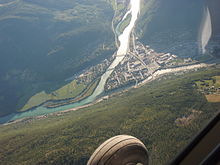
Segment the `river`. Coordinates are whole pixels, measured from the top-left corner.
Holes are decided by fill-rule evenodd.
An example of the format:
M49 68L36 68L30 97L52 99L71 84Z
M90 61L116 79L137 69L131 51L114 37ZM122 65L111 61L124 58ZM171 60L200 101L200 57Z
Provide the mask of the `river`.
M0 123L4 123L23 118L37 116L43 115L55 112L62 111L73 108L82 106L83 105L90 103L96 100L98 96L104 92L104 87L109 77L112 73L117 65L122 61L129 50L131 32L135 26L140 10L140 0L130 0L130 6L129 13L131 13L132 17L129 24L124 30L122 34L120 34L118 38L120 45L117 51L116 56L114 60L111 64L107 70L102 76L100 81L92 95L85 99L79 102L72 104L66 105L61 107L53 108L48 109L42 106L35 108L35 109L24 112L10 114L10 115L3 117L0 118ZM126 13L123 19L122 18L122 22L124 19L128 14Z

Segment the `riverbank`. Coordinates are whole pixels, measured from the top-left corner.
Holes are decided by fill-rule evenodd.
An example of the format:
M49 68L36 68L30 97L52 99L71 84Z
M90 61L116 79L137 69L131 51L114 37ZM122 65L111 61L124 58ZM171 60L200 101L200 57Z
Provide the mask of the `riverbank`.
M121 90L112 94L108 96L104 96L98 99L91 103L90 103L80 106L56 112L53 112L49 114L36 116L32 117L28 117L12 121L8 123L2 124L5 125L14 124L20 122L24 122L34 120L39 120L45 118L46 118L49 116L57 116L62 115L69 112L74 111L75 111L89 107L108 99L109 98L113 97L125 92L129 91L129 89L135 88L139 88L147 84L164 76L180 72L185 72L189 71L196 70L213 66L216 64L207 64L201 63L203 64L198 64L187 66L174 68L159 70L154 73L146 79L138 84L138 85L133 86L126 89Z
M7 123L2 124L3 126L4 124L4 126L18 123L23 122L29 122L33 120L40 120L46 118L50 116L59 116L72 111L75 111L85 108L92 106L108 98L108 96L103 96L105 97L100 98L92 103L91 103L84 105L73 108L68 109L66 110L55 112L49 114L36 116L32 117L28 117L15 120L11 121Z
M202 64L198 64L186 66L174 68L170 68L166 69L158 70L155 72L150 76L148 78L141 82L137 85L138 87L142 86L147 83L152 81L160 77L161 76L168 74L179 73L177 72L187 71L199 69L212 66L216 64L210 64L200 63Z

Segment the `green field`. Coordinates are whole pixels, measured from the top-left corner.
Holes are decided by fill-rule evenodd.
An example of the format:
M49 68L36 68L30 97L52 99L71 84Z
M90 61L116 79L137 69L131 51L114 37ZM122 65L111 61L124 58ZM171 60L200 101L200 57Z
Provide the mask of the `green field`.
M85 89L84 88L82 92L81 90L81 93L74 98L69 100L63 101L60 102L62 103L57 102L59 103L55 102L56 103L52 102L54 101L56 100L51 100L53 101L50 103L46 105L46 107L51 108L53 108L65 105L74 103L84 99L91 95L92 95L92 94L97 86L100 80L101 79L98 79L88 85Z
M215 82L215 87L219 88L220 86L220 76L214 76Z
M215 89L220 87L220 76L214 76L212 77L207 79L196 81L196 84L197 86L200 90L204 90L208 88L212 88Z
M210 87L214 85L215 83L213 78L212 78L208 80L201 80L196 82L196 83L199 89L200 88L201 89L206 87Z
M212 103L219 102L220 102L220 76L215 76L211 77L212 78L196 81L196 84L198 88L201 92L205 94L206 98L209 102L214 102Z
M196 85L196 81L210 78L214 76L220 75L219 69L214 69L196 72L178 76L166 76L166 79L162 78L139 88L120 93L102 102L90 107L73 112L64 113L63 115L51 115L46 119L26 121L5 126L0 126L0 156L1 164L7 165L14 164L12 165L20 164L27 165L54 164L85 165L90 156L98 145L110 137L120 134L127 134L135 136L143 141L150 153L150 163L154 165L165 164L175 157L183 148L208 122L220 109L220 103L209 103L203 94L199 92ZM177 121L181 120L186 116L191 116L194 115L188 123L184 125L177 124Z
M46 101L53 100L61 100L71 98L73 98L77 96L81 93L83 92L83 91L86 87L86 85L81 83L82 84L77 84L77 82L75 80L70 83L53 92L48 94L43 91L39 93L38 93L30 98L29 100L25 105L20 111L25 111L29 109L39 105L46 102Z

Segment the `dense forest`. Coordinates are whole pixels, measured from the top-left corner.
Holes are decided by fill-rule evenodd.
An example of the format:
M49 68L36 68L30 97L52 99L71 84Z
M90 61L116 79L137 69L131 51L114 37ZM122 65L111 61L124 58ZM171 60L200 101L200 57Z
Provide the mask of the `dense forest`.
M62 164L81 165L85 165L90 156L98 145L110 137L121 134L127 134L132 135L142 140L149 150L151 164L157 165L164 164L172 160L208 122L220 109L220 102L211 103L207 101L205 95L200 92L196 82L215 76L220 75L219 66L194 72L176 75L167 75L141 87L127 91L122 91L99 103L87 108L72 112L50 115L45 119L37 119L27 120L14 124L0 126L0 156L1 164L7 165L14 164L34 164L38 165L43 164L49 164L58 165Z
M114 12L110 4L105 0L94 0L90 1L80 0L62 0L58 1L54 0L7 0L0 3L0 63L0 117L22 109L31 96L43 91L47 93L58 89L68 83L65 80L81 72L86 68L95 64L112 55L115 50L114 41L114 35L111 29L111 23ZM101 49L104 43L108 49Z

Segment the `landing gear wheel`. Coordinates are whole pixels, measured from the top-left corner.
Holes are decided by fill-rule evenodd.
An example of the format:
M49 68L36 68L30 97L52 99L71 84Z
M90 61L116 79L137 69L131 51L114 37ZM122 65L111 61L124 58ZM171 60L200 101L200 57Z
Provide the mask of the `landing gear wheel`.
M134 137L126 135L120 135L112 138L106 141L98 147L91 157L90 158L87 164L88 165L148 165L149 159L147 150L145 146L141 141Z

